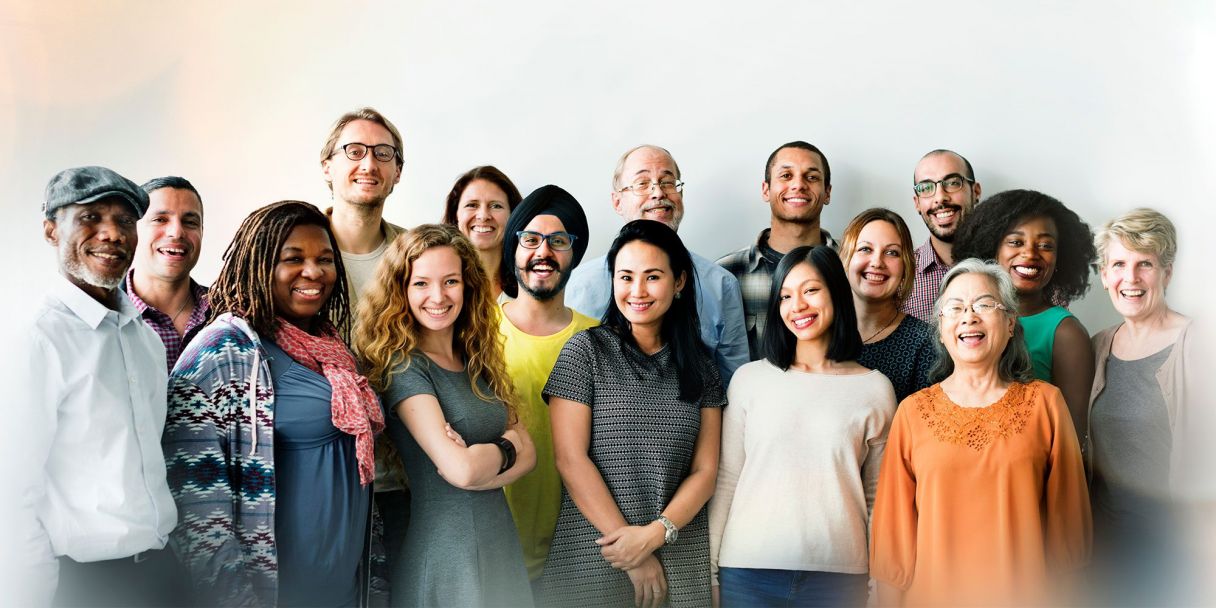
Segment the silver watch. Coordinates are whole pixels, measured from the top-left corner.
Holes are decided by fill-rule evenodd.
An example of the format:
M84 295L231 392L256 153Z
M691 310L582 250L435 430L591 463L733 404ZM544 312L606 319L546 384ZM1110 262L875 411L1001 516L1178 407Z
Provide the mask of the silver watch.
M659 514L657 521L665 528L664 541L664 545L670 545L677 541L679 533L679 530L673 522L665 516Z

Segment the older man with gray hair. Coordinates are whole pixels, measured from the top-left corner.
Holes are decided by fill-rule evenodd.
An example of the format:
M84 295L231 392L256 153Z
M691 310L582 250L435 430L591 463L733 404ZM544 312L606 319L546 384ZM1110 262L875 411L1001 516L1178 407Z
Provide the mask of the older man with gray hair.
M59 172L47 185L43 226L44 239L56 250L60 277L36 309L32 322L18 326L9 348L17 355L4 369L0 382L9 393L9 422L20 436L4 441L0 459L14 466L7 491L16 503L5 544L18 555L19 583L34 595L15 597L41 605L53 599L56 605L167 605L179 602L180 571L171 551L164 550L178 514L168 486L160 440L165 421L167 376L164 347L154 331L145 325L130 301L118 290L135 254L138 221L148 209L149 197L133 182L104 167L80 167Z
M626 222L639 219L656 220L677 231L684 214L682 193L684 184L676 161L666 149L652 145L640 145L625 152L618 161L614 175L611 196L613 208ZM749 361L749 354L742 299L737 279L715 262L689 251L696 271L697 303L702 339L715 358L720 370L723 384L727 384L736 369ZM606 257L602 256L582 263L574 272L566 290L567 305L588 316L601 320L612 295L613 278L609 275Z

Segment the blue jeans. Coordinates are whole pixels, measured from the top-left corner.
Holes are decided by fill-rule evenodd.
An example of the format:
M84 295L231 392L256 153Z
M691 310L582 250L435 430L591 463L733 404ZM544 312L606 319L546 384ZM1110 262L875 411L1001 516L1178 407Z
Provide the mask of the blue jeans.
M868 576L864 574L850 574L826 572L721 567L719 573L721 608L818 606L829 607L860 607L866 605Z

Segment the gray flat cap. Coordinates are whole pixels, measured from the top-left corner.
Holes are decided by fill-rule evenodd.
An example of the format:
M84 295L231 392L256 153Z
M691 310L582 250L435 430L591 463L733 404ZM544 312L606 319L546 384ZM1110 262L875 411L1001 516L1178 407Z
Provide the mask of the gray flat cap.
M149 206L149 197L137 184L108 168L96 166L87 166L68 169L60 172L51 179L46 188L43 210L46 217L51 219L59 208L73 204L86 204L110 197L117 197L128 203L136 212L137 216L142 218Z

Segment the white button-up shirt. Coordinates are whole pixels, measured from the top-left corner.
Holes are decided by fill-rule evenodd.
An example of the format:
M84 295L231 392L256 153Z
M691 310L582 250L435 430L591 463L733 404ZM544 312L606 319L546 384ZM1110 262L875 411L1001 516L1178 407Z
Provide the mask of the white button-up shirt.
M61 276L39 307L31 324L12 328L15 333L0 389L7 392L17 438L2 448L16 481L16 521L7 522L16 538L6 539L18 560L33 567L25 582L36 594L53 593L57 582L56 556L66 556L78 561L98 561L128 557L147 550L163 548L177 521L177 511L167 484L165 463L160 441L166 418L167 378L164 347L154 331L146 327L128 299L119 294L117 311L107 308Z

